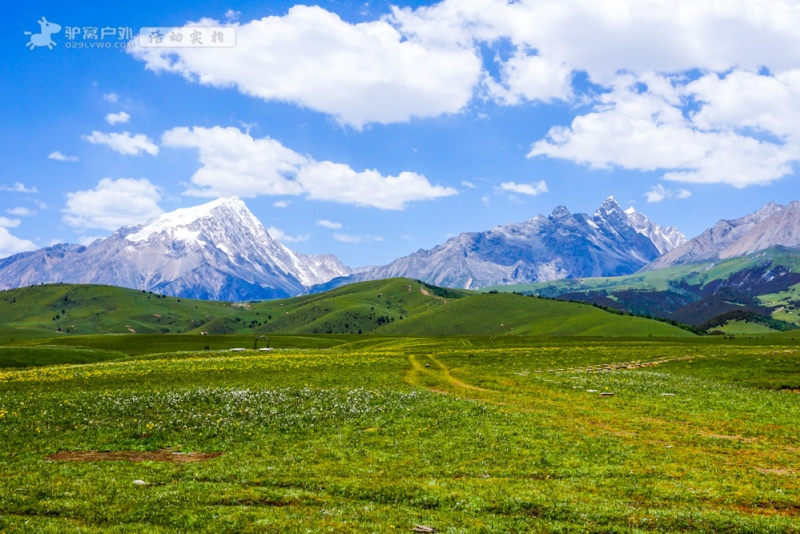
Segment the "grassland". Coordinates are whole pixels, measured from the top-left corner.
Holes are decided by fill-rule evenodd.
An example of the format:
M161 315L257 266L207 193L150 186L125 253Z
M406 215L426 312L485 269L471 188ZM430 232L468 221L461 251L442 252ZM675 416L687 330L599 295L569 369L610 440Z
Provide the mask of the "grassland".
M686 336L687 332L669 325L653 321L632 320L581 304L551 301L517 295L491 295L439 288L408 279L391 279L349 285L325 293L274 301L233 303L189 300L106 286L58 284L30 287L0 292L0 345L45 339L104 334L210 334L209 338L220 335L320 334L453 335L621 335Z
M699 337L664 323L608 313L590 306L507 294L481 294L445 290L405 279L351 285L326 293L273 302L231 303L197 302L99 286L44 286L0 293L0 532L407 532L419 524L442 532L800 532L800 489L795 459L800 448L800 358L794 333ZM274 351L255 351L268 343Z
M798 470L800 394L800 356L788 333L768 337L639 339L541 338L510 336L458 338L399 338L368 336L276 336L280 349L271 352L206 350L149 354L146 346L131 347L144 335L75 337L82 349L123 353L115 361L0 370L0 532L409 532L416 524L434 527L440 532L800 532ZM253 339L218 337L232 346ZM222 453L217 458L175 453ZM176 350L167 344L149 350Z

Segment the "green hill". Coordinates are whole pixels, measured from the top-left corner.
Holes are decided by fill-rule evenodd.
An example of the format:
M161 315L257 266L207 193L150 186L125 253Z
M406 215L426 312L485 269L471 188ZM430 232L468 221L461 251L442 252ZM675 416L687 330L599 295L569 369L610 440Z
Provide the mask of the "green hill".
M661 317L692 325L720 324L721 319L734 312L778 321L779 330L800 325L800 250L778 246L744 257L731 259L715 263L709 262L636 273L628 276L563 280L542 283L491 287L483 291L514 292L591 303L639 315ZM751 321L738 321L730 327L732 331L750 332Z
M452 336L467 335L483 336L488 335L613 336L686 336L690 333L668 324L647 319L613 314L588 305L528 297L512 294L484 294L461 299L380 328L377 332L390 334L422 336L448 335Z
M685 331L664 323L612 314L587 305L513 295L485 294L439 288L408 279L391 279L353 284L324 293L274 301L239 303L187 300L145 292L107 286L59 284L28 287L0 292L0 343L17 342L33 339L103 334L207 334L211 336L226 334L254 335L267 334L365 334L408 335L472 335L659 336L688 335Z

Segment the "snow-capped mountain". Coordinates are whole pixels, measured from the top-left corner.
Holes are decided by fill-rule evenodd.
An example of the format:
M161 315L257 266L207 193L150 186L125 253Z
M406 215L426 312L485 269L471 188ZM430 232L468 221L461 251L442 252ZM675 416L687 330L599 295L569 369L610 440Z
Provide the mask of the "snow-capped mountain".
M636 231L650 239L661 254L665 254L686 242L686 236L675 227L662 227L649 220L646 215L638 212L635 208L631 207L624 211L628 217L629 223L633 226Z
M795 201L786 206L771 202L757 211L742 218L731 220L721 220L698 236L662 256L646 266L645 270L653 270L676 265L718 260L745 256L778 245L795 248L800 247L800 202Z
M98 240L87 246L61 245L13 256L0 261L0 288L9 288L42 283L64 282L105 284L154 291L165 294L190 298L241 300L284 297L300 294L306 287L325 282L335 277L348 275L351 271L332 255L313 256L296 253L272 238L262 224L238 197L214 200L198 207L175 210L141 225L123 227L107 238Z
M527 221L497 227L489 231L461 234L430 250L422 250L354 277L360 280L405 276L448 287L478 288L487 286L546 281L558 279L631 274L686 239L676 228L663 228L653 223L644 215L634 210L623 211L614 198L610 196L593 215L571 214L566 207L559 206L548 216L540 215Z

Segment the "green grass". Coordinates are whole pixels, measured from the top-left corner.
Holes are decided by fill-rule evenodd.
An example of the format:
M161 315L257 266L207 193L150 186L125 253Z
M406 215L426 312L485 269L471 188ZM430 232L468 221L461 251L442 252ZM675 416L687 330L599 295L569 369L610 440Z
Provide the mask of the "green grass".
M201 350L159 355L143 354L109 362L0 370L0 532L409 532L416 523L435 527L440 532L800 532L797 456L800 396L780 388L800 385L800 359L795 341L785 334L722 338L618 339L536 338L515 336L455 338L324 337L300 347L264 353ZM46 461L47 456L58 451L164 451L225 453L204 463ZM83 339L100 351L101 335ZM107 351L123 337L111 335ZM147 336L123 336L130 342Z
M725 325L713 328L714 330L718 330L728 334L740 334L744 335L751 334L763 334L774 333L777 331L763 324L746 321L728 321Z
M588 305L505 294L485 294L479 301L465 298L381 328L377 332L389 334L421 336L448 335L453 336L474 335L478 336L493 335L610 336L693 336L689 332L667 324L651 320L613 314Z
M28 287L0 292L0 344L22 343L34 340L105 334L155 334L165 350L179 350L167 343L171 334L210 335L192 341L192 348L227 348L211 339L223 335L251 336L280 334L421 335L622 335L684 336L685 332L658 322L618 316L580 304L551 301L514 295L491 295L438 288L408 279L391 279L353 284L320 294L275 301L236 303L186 300L115 287L61 284ZM163 350L156 346L146 350Z

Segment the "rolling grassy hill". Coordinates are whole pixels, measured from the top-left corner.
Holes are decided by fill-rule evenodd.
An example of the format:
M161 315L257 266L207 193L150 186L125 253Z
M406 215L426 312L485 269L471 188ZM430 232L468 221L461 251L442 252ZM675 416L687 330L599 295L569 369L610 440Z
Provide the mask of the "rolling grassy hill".
M414 335L500 335L685 336L687 332L664 323L616 315L585 305L512 295L483 294L439 288L408 279L391 279L353 284L324 293L274 301L235 303L191 300L160 296L152 293L105 286L59 284L30 287L0 292L0 344L35 339L104 334L199 334L206 331L210 337L225 334L255 335L264 334L381 334L397 336Z
M800 325L800 250L783 247L775 247L758 253L721 262L686 265L632 274L627 276L554 281L541 283L484 288L484 291L515 292L593 303L636 314L667 318L692 325L717 324L717 318L736 312L767 317L785 324L774 323L780 330ZM750 322L736 319L723 328L731 332L748 333L753 327Z

